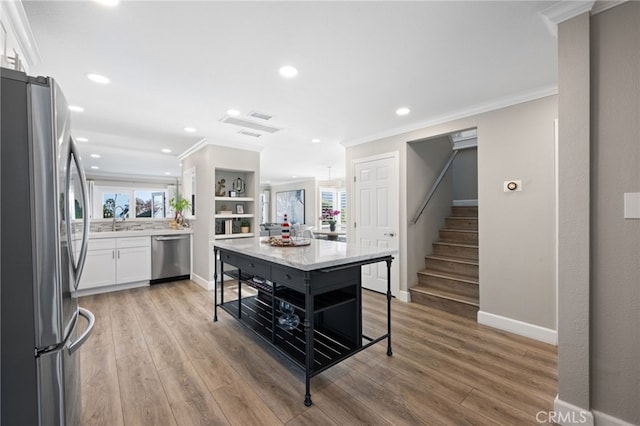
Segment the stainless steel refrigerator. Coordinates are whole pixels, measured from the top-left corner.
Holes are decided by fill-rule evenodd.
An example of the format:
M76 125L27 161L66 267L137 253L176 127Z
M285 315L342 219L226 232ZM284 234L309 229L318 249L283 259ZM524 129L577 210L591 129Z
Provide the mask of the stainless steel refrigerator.
M77 148L70 134L70 116L64 96L52 78L30 77L23 73L2 68L0 72L1 114L0 128L1 138L0 162L1 184L0 200L1 280L0 292L1 326L0 352L1 376L1 425L75 425L79 423L80 393L80 378L79 349L89 336L95 321L92 313L78 306L76 293L86 254L88 231L88 204L85 178Z

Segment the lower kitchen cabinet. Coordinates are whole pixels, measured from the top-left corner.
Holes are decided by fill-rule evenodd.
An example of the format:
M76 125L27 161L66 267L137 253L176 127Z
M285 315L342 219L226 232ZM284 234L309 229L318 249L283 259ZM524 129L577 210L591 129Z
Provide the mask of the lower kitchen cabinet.
M126 237L124 238L110 238L89 240L87 255L79 287L80 290L112 285L151 280L151 250L149 237Z

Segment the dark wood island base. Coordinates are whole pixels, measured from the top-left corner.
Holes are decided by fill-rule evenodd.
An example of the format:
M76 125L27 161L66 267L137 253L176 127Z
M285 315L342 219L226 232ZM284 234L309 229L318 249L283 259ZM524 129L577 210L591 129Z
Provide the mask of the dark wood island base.
M220 259L220 272L216 261L214 269L214 321L218 321L218 306L226 311L302 369L305 373L305 406L311 406L310 381L312 377L382 340L387 339L387 355L392 356L391 339L391 265L393 258L390 254L370 255L368 259L351 261L347 257L337 265L308 270L300 269L254 256L241 251L217 246L214 249L215 259ZM362 331L361 266L384 261L387 266L387 333L378 337L368 337ZM224 280L220 279L220 293L218 289L218 278L225 275L236 278L238 283L238 300L224 302ZM280 303L288 303L294 308L300 324L279 325L278 319L283 315L280 309ZM243 297L242 292L243 284L258 290L258 294ZM224 273L224 264L234 266L238 269ZM273 248L277 250L290 250L287 248ZM336 242L330 244L345 244Z

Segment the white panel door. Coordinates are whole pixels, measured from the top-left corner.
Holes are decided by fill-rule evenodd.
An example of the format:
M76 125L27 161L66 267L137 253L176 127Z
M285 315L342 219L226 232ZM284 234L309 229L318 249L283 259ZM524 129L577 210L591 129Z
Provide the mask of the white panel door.
M355 202L355 240L359 245L398 249L398 213L399 209L398 198L398 160L396 156L390 156L371 160L354 161L354 168L355 182L354 186ZM362 287L376 291L386 293L387 289L387 266L385 262L362 266ZM391 290L394 295L398 293L398 256L394 255L394 261L392 265Z

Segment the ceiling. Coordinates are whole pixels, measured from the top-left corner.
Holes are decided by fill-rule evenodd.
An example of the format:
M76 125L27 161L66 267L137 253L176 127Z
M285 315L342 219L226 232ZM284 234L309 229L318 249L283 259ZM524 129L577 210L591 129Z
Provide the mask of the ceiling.
M523 1L422 2L344 1L223 2L219 1L124 1L116 7L107 7L96 2L28 1L22 2L39 51L40 62L29 69L31 74L50 75L58 80L70 104L82 106L85 112L72 114L73 134L90 140L80 144L86 165L101 167L89 172L153 176L181 176L178 156L200 141L261 151L261 182L276 183L307 178L334 179L345 175L345 145L411 129L448 117L553 93L557 85L557 43L539 12L557 2ZM241 111L240 119L253 110L274 116L265 124L282 129L274 134L264 133L257 138L237 133L243 128L220 121L229 109ZM282 65L294 65L300 74L287 80L277 73ZM98 73L111 78L107 86L87 80L86 73ZM412 113L401 117L394 113L400 107L409 107ZM186 125L198 129L193 133L184 132ZM85 154L100 154L100 159Z

